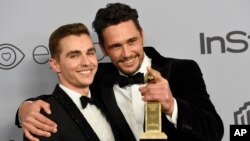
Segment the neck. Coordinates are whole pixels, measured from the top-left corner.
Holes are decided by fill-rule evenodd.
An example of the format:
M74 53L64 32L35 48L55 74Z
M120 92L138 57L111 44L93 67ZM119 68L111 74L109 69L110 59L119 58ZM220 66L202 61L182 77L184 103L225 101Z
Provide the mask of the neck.
M59 83L68 89L71 89L69 90L74 91L78 93L83 96L88 96L89 92L89 86L80 86L78 87L70 85L66 85L62 83Z

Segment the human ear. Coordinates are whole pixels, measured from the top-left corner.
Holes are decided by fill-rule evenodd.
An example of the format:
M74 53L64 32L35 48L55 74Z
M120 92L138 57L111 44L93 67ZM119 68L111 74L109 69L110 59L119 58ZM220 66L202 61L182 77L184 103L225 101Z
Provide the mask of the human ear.
M54 71L58 73L61 72L60 69L60 68L56 59L54 59L50 58L49 61L50 68Z

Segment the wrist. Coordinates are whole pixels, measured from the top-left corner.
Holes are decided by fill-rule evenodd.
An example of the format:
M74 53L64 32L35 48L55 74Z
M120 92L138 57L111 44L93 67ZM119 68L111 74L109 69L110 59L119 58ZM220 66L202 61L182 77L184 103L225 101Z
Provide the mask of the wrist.
M22 117L23 113L22 107L25 107L27 104L30 104L33 103L33 101L25 101L19 106L19 108L18 108L18 121L19 121L19 124L17 126L22 127L23 120L22 120L21 116ZM25 108L24 108L25 109ZM24 111L25 111L25 110Z

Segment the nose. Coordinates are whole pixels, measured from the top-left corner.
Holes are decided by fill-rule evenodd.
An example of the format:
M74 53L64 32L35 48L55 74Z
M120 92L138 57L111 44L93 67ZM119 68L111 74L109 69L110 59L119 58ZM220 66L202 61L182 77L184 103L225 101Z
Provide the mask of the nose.
M131 52L129 48L127 47L129 46L124 45L122 48L122 53L123 57L127 57L126 58L130 56Z
M85 55L84 54L81 58L81 65L86 66L87 66L91 63L90 62L89 58Z

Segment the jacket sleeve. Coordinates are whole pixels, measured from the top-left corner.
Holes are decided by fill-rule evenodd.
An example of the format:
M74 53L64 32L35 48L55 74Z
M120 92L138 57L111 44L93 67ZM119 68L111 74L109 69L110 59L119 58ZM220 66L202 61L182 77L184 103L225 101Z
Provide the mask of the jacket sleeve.
M184 61L180 61L172 65L173 68L175 68L175 73L173 70L174 80L174 84L172 84L173 91L172 92L177 102L178 107L177 130L178 133L187 135L192 136L201 140L208 141L219 141L223 138L224 130L223 123L220 117L216 111L214 106L211 101L208 93L207 92L205 83L203 78L202 73L198 65L195 61L186 60Z

